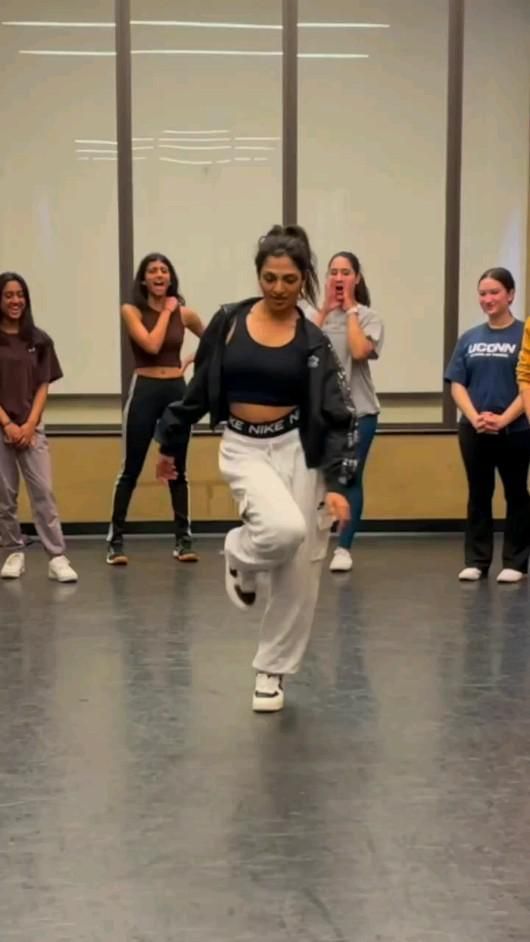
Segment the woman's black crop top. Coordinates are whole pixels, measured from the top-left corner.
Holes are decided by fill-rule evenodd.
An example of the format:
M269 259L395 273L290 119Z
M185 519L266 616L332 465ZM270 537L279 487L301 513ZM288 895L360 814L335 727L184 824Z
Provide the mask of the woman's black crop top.
M223 383L228 402L277 406L295 406L299 404L301 397L305 395L307 366L307 347L301 328L301 320L298 321L294 338L288 343L279 347L266 346L254 341L247 330L247 314L237 318L233 334L226 346L223 358Z

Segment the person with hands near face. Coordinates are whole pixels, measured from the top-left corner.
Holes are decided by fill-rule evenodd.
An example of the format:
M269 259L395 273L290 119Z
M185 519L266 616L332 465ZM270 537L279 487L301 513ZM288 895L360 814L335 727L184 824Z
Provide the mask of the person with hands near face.
M452 396L461 414L458 431L459 442L469 488L465 544L465 568L458 574L461 581L477 581L488 574L493 554L493 533L492 502L497 469L503 483L506 501L506 519L502 552L503 568L496 580L502 583L519 583L527 572L530 547L530 500L527 483L530 455L530 425L524 413L523 400L517 385L516 369L523 337L523 324L513 316L510 307L515 295L515 281L506 268L489 268L478 281L479 303L487 319L485 323L466 331L459 339L445 373L445 381L450 383Z
M169 403L183 398L186 388L183 374L194 361L194 355L180 359L186 329L200 339L204 329L199 315L185 305L179 290L179 281L175 270L168 257L153 252L142 260L136 274L133 291L133 304L125 304L122 309L122 317L129 335L136 367L124 413L124 463L115 486L111 521L108 536L107 564L115 566L127 565L128 561L124 546L125 525L128 508L158 422ZM186 466L189 438L182 441L176 456L178 478L168 482L175 522L175 546L172 556L181 562L196 562L198 558L193 549L189 516L189 495Z
M284 706L284 677L298 671L309 640L318 593L322 560L326 552L332 519L346 525L349 515L348 490L355 473L356 416L349 392L330 342L298 307L301 296L315 304L317 280L306 233L297 226L276 226L259 241L255 262L261 295L221 307L208 326L197 351L195 375L182 402L170 406L156 430L161 449L157 472L161 479L175 480L179 472L173 457L191 425L209 412L212 427L226 420L220 451L220 469L238 506L243 525L230 530L225 540L225 586L230 601L244 612L252 608L261 587L257 574L267 574L269 591L261 623L258 649L253 664L256 674L252 705L255 712L275 712Z
M357 453L358 463L355 478L348 493L351 515L350 520L338 535L337 547L333 555L330 565L331 572L349 572L352 568L351 547L361 521L364 501L363 478L364 470L377 427L380 407L371 375L369 361L378 359L382 349L384 338L384 328L382 320L371 307L370 295L362 271L358 257L349 251L342 251L333 255L328 265L323 305L313 318L331 341L347 379L358 418L358 444Z
M32 508L35 527L42 544L50 558L48 570L49 579L61 582L76 582L78 577L66 556L65 542L52 489L51 463L47 439L42 424L42 417L47 400L49 384L61 378L62 373L51 338L34 324L28 286L23 277L13 272L4 272L0 278L0 544L9 550L0 572L2 579L19 579L25 571L25 543L17 517L17 508L20 474L25 480Z

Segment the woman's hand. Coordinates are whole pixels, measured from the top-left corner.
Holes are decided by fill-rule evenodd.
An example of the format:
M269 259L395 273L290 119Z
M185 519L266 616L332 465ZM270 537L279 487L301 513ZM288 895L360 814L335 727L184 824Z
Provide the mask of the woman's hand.
M484 425L483 431L490 434L497 434L505 427L506 423L502 415L495 414L490 412L486 412L481 415Z
M179 306L179 302L177 298L169 295L166 299L163 307L171 313L175 312Z
M167 482L175 480L179 477L175 466L175 458L168 456L160 455L156 467L156 479L161 482Z
M325 293L323 305L321 311L324 317L339 306L337 295L337 284L335 276L328 276L325 283Z
M470 419L471 423L473 427L477 433L483 433L487 431L486 426L486 422L484 414L479 413L471 418Z
M342 283L342 310L347 311L358 306L355 295L356 280L354 274L344 276Z
M326 496L326 506L328 511L339 524L339 529L341 529L347 524L350 519L351 515L349 502L342 494L334 492L328 492Z
M20 426L20 436L16 445L17 448L22 449L26 449L32 446L35 436L36 426L32 421L28 421Z
M20 440L21 434L21 430L20 426L13 422L11 422L4 426L3 427L3 434L5 442L10 445L17 446Z

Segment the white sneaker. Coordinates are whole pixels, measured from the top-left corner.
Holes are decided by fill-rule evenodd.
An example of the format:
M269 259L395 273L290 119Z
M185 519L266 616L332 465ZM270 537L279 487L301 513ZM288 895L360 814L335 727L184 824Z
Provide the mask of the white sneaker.
M458 579L461 581L478 581L482 578L483 574L479 568L475 567L466 567L458 574Z
M277 675L258 672L256 676L256 681L252 706L254 712L273 712L280 711L284 706L284 701L283 680L281 675Z
M72 567L68 559L63 555L51 559L49 563L48 572L49 579L57 581L61 583L70 583L78 581L78 575Z
M329 568L330 572L348 572L352 570L353 563L350 552L344 548L338 547L334 552Z
M0 577L3 579L18 579L25 573L25 556L23 552L14 552L9 555L5 561L0 573Z
M254 574L250 573L243 573L238 571L233 568L229 557L225 552L225 586L227 594L232 603L241 610L247 610L256 602L256 578Z
M499 583L517 583L522 581L526 574L520 571L509 568L504 568L499 574L496 581Z

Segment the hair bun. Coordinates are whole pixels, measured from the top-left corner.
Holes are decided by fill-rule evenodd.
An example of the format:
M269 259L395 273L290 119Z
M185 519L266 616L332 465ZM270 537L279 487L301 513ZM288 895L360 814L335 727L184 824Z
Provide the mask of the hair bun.
M306 232L301 226L294 224L288 225L274 224L261 239L272 237L294 238L302 241L305 245L309 246L309 240Z
M307 234L301 226L293 224L294 225L288 225L284 227L285 235L295 238L299 239L308 245L309 242Z

